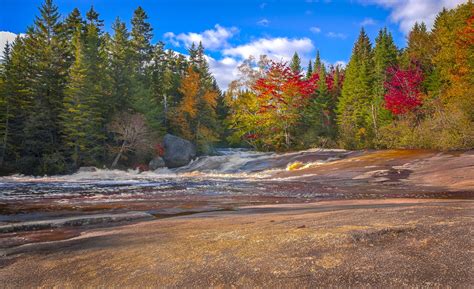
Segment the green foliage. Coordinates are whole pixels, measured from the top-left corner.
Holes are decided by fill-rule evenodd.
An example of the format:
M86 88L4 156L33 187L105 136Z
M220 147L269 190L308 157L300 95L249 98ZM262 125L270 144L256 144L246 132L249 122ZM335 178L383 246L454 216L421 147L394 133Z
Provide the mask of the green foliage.
M295 52L290 63L290 68L291 68L293 72L297 73L301 73L301 60L298 54Z
M373 53L372 46L368 37L363 28L362 28L358 38L353 49L353 53L347 67L341 97L338 102L337 111L338 120L341 145L346 148L354 149L366 147L372 145L373 135L373 127L371 123L371 114L373 75Z
M408 36L406 48L399 52L388 29L382 29L375 40L374 49L363 28L354 46L350 60L345 70L338 66L326 68L318 51L314 60L310 60L304 78L299 55L295 53L282 78L268 74L272 63L267 56L245 60L239 67L242 77L231 83L226 94L221 92L209 68L202 43L189 47L189 58L165 48L165 42L151 43L153 30L142 7L135 9L131 22L131 32L119 18L112 25L113 34L104 33L103 21L92 7L83 19L77 8L63 19L52 0L45 0L32 26L28 28L24 36L7 45L0 63L0 164L2 172L18 172L35 175L65 173L83 165L102 165L125 159L130 166L149 157L151 144L166 132L177 134L197 143L201 152L209 152L216 143L248 146L266 150L340 146L353 149L377 147L408 148L462 149L474 147L474 7L474 3L469 1L453 9L440 12L431 31L422 23L416 23ZM416 110L393 116L385 108L387 68L397 64L403 69L418 67L423 71L424 80L418 96L423 102ZM124 144L116 129L119 122L122 128L141 128L142 134L132 147L117 158L117 148ZM124 122L119 116L128 116Z

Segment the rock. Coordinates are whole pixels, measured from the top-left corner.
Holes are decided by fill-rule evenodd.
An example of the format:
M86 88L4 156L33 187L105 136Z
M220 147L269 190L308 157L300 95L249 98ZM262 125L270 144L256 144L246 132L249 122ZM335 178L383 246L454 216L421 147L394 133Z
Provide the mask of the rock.
M162 157L157 156L150 161L148 166L150 170L154 170L165 167L165 162Z
M86 166L88 167L80 167L77 172L79 173L86 172L96 172L98 169L96 167L90 166Z
M190 142L184 139L175 136L170 134L166 134L163 140L163 144L165 152L163 157L166 165L169 168L175 168L187 165L192 160L196 157L196 147Z

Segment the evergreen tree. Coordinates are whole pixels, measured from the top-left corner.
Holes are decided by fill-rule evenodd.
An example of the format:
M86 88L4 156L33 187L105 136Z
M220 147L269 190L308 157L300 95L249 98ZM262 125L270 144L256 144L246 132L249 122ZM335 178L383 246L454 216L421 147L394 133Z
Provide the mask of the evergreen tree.
M301 60L297 52L295 52L290 63L290 67L293 71L293 72L297 73L301 73Z
M22 156L20 165L24 172L40 174L62 172L65 168L65 164L62 149L60 119L60 114L63 110L62 103L66 83L68 62L67 57L66 40L64 27L60 21L60 17L57 6L53 4L52 0L46 0L40 8L40 14L26 34L25 43L29 63L29 83L28 88L33 101L25 124Z
M398 50L394 42L391 34L385 29L380 30L376 39L373 57L374 70L372 92L373 90L372 100L370 107L370 117L372 122L374 134L377 138L379 128L390 122L391 118L389 111L384 108L384 97L386 93L385 84L387 81L387 68L397 65Z
M149 64L152 56L153 48L151 41L153 36L152 32L153 30L151 26L147 21L148 17L143 8L139 6L134 12L133 17L131 21L132 25L131 38L131 47L134 54L133 56L135 73L140 76L140 81L144 81L145 69Z
M319 49L316 54L316 56L314 64L313 73L319 73L319 71L322 65L322 61L321 61Z
M352 55L347 67L341 97L338 102L337 111L340 139L344 147L351 148L359 148L371 146L373 134L370 122L370 108L372 100L371 95L372 95L373 65L373 56L372 47L369 39L363 28L362 28L357 41L354 46Z
M103 77L104 72L103 61L100 54L101 41L99 36L100 32L100 21L96 12L91 8L87 15L87 23L85 29L81 23L77 24L75 33L72 42L75 49L75 60L70 70L69 78L67 87L65 91L63 121L64 136L66 144L70 149L74 167L82 165L95 165L99 162L105 160L104 149L105 133L104 129L105 124L104 117L105 111L103 103L105 102L103 84ZM85 34L83 37L83 30Z
M312 62L310 59L308 65L307 69L306 78L308 79L312 76L313 72Z
M125 110L131 107L133 94L132 81L132 69L131 65L132 61L132 53L130 45L129 36L126 26L118 17L112 26L114 32L108 47L110 63L109 66L112 107L111 116L121 110Z
M0 116L1 120L0 129L1 137L0 142L1 146L0 155L0 167L12 169L16 169L17 163L21 156L22 152L21 150L24 139L24 130L25 122L31 103L31 96L28 92L28 87L29 83L27 74L29 65L28 56L26 53L24 42L22 38L18 36L12 44L7 44L4 50L4 55L1 64L1 68L0 77L1 81L0 92Z

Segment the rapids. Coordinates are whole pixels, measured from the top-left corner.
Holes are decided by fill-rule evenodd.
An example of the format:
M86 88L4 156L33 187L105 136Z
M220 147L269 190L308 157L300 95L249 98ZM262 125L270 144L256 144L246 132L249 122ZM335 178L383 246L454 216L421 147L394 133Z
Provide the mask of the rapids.
M285 171L288 165L298 162L306 166L314 166L345 157L352 152L341 150L327 150L317 149L283 154L258 152L242 149L219 149L215 155L199 157L187 166L175 169L159 169L155 171L140 172L136 170L124 171L120 170L98 169L92 172L79 172L75 174L37 177L21 175L13 175L0 178L0 223L35 220L59 216L67 216L88 213L143 211L147 212L162 208L186 206L213 206L212 201L218 198L219 205L240 202L238 198L282 198L288 195L287 190L265 185L274 182L282 183L285 179L272 177L276 173Z

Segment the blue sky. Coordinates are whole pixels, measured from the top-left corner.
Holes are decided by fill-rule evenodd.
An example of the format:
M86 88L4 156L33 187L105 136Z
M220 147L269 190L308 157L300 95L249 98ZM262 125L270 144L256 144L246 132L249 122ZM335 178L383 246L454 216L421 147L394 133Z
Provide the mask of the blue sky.
M316 50L320 50L322 58L328 63L346 63L349 59L352 47L361 27L364 26L373 41L379 29L386 26L391 31L398 46L404 47L406 34L415 21L425 21L430 27L436 14L443 7L452 8L465 0L278 0L230 0L226 1L210 0L195 1L185 0L55 0L64 16L75 7L79 8L83 14L93 5L105 22L106 30L110 31L111 22L118 16L128 24L135 8L140 5L144 8L154 29L154 41L162 40L167 43L167 47L183 53L192 42L201 40L207 49L211 68L222 88L226 87L228 82L237 76L236 66L247 56L265 53L275 59L287 60L296 51L300 54L305 66L309 59L314 57ZM28 25L31 25L43 0L0 0L0 46L16 34L23 33Z

